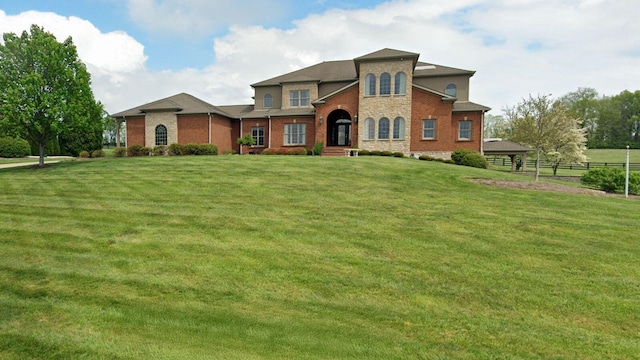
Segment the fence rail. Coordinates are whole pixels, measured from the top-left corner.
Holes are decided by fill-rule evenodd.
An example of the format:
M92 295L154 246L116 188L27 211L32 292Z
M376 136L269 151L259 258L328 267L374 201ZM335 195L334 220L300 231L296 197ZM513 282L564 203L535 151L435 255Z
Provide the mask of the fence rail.
M558 167L558 169L569 170L587 170L595 168L608 167L618 167L625 168L627 163L613 162L586 162L581 165L571 164L563 164ZM511 159L500 157L488 157L487 159L490 164L501 166L511 166ZM629 163L629 171L640 171L640 163ZM536 159L527 159L526 165L528 169L533 169L536 165ZM542 161L539 168L552 168L552 166Z

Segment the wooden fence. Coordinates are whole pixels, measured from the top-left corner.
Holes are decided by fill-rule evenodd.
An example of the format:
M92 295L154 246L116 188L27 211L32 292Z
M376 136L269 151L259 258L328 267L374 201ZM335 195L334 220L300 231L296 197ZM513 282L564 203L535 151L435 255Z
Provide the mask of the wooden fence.
M613 162L586 162L581 165L571 164L563 164L558 167L558 169L571 170L588 170L593 168L608 167L620 167L625 168L627 163ZM511 162L509 158L499 157L487 157L488 162L493 165L502 166L511 166ZM640 171L640 163L629 163L629 171ZM536 161L535 159L527 159L527 169L535 169ZM552 166L542 161L539 168L552 168Z

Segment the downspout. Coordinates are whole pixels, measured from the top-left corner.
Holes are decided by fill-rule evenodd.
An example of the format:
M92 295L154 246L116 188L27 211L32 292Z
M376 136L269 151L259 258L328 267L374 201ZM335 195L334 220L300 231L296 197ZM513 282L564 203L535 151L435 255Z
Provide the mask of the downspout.
M128 134L127 136L128 132L126 130L126 116L123 116L123 117L125 124L125 148L128 147Z
M268 144L268 148L271 148L271 128L272 126L271 117L272 116L268 115L268 119L269 135Z
M211 144L211 115L209 111L208 114L208 143Z
M481 129L480 148L480 154L484 156L484 121L485 113L483 110L481 113L481 125L480 129Z
M240 119L240 128L239 133L241 139L242 137L243 121L241 116ZM242 144L239 144L239 154L242 155Z

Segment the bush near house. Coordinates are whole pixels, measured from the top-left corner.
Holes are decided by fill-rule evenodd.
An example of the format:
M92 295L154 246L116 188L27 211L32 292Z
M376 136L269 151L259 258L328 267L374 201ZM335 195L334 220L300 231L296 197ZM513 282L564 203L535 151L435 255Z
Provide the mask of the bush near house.
M588 170L580 177L580 182L590 187L595 188L610 193L623 193L625 189L626 176L625 169L621 168L602 167ZM629 194L640 194L640 173L633 172L629 174Z
M25 140L16 138L8 137L2 137L0 140L0 157L7 158L18 158L27 156L31 155L31 151L29 143Z
M113 156L116 157L124 157L127 153L127 149L123 147L116 147L113 151Z
M91 152L91 157L94 158L100 158L105 156L104 151L102 150L95 150Z
M142 145L136 144L132 145L127 148L127 156L132 157L143 156L147 156L150 154L151 150L147 147L143 147Z
M451 154L451 158L455 164L460 165L473 167L487 169L488 165L486 158L479 153L470 149L462 148L456 150Z

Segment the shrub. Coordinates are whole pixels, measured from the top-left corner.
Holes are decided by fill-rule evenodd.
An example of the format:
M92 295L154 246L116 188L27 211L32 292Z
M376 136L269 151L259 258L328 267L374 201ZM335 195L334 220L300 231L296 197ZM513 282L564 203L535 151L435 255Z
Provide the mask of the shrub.
M298 155L307 155L307 150L305 148L301 148L303 149L298 150Z
M174 156L179 156L186 155L184 145L176 143L173 143L168 146L168 151L169 155Z
M195 155L218 155L218 148L216 145L212 144L200 144L197 148L196 153L193 154Z
M359 155L366 156L372 155L371 154L369 150L360 150L359 153Z
M461 165L462 160L464 156L468 154L475 153L475 151L470 149L464 148L460 148L451 153L451 158L455 164Z
M113 152L113 156L116 157L124 157L127 153L127 149L126 149L123 147L116 147Z
M0 157L9 158L18 158L27 156L31 154L31 149L29 143L25 140L16 138L6 137L2 137L0 140Z
M447 159L443 161L445 162L443 163L451 164L455 164L455 162L451 159Z
M94 158L99 158L104 157L104 151L102 150L95 150L91 153L91 157Z
M610 193L620 193L624 192L625 186L625 170L622 168L616 168L604 167L587 170L582 176L580 180L582 184ZM629 194L636 194L640 193L640 173L634 173L629 173Z
M433 158L428 155L424 154L419 156L419 160L431 161L432 159Z
M273 149L267 148L262 151L262 155L274 155L275 153Z
M479 153L473 150L469 149L457 149L452 153L451 158L455 164L460 165L487 169L488 165L486 158Z
M149 155L149 148L143 147L143 146L139 144L135 144L128 147L127 151L127 155L130 157L143 156Z
M168 154L168 150L167 146L163 145L158 145L153 148L152 152L154 156L163 156Z
M443 163L446 161L442 158L432 158L432 161L437 162L439 162Z
M237 152L235 150L231 149L232 150L223 150L223 155L235 155Z
M381 152L377 150L374 150L370 152L370 155L373 156L380 156L381 154Z
M381 153L380 151L380 156L391 156L394 154L390 151L382 151Z
M403 158L404 157L404 153L400 152L394 152L393 155L395 157Z
M78 156L81 158L89 158L89 153L90 152L82 150L84 151L80 151Z
M321 155L321 154L323 147L323 142L319 142L314 145L312 152L315 155Z

